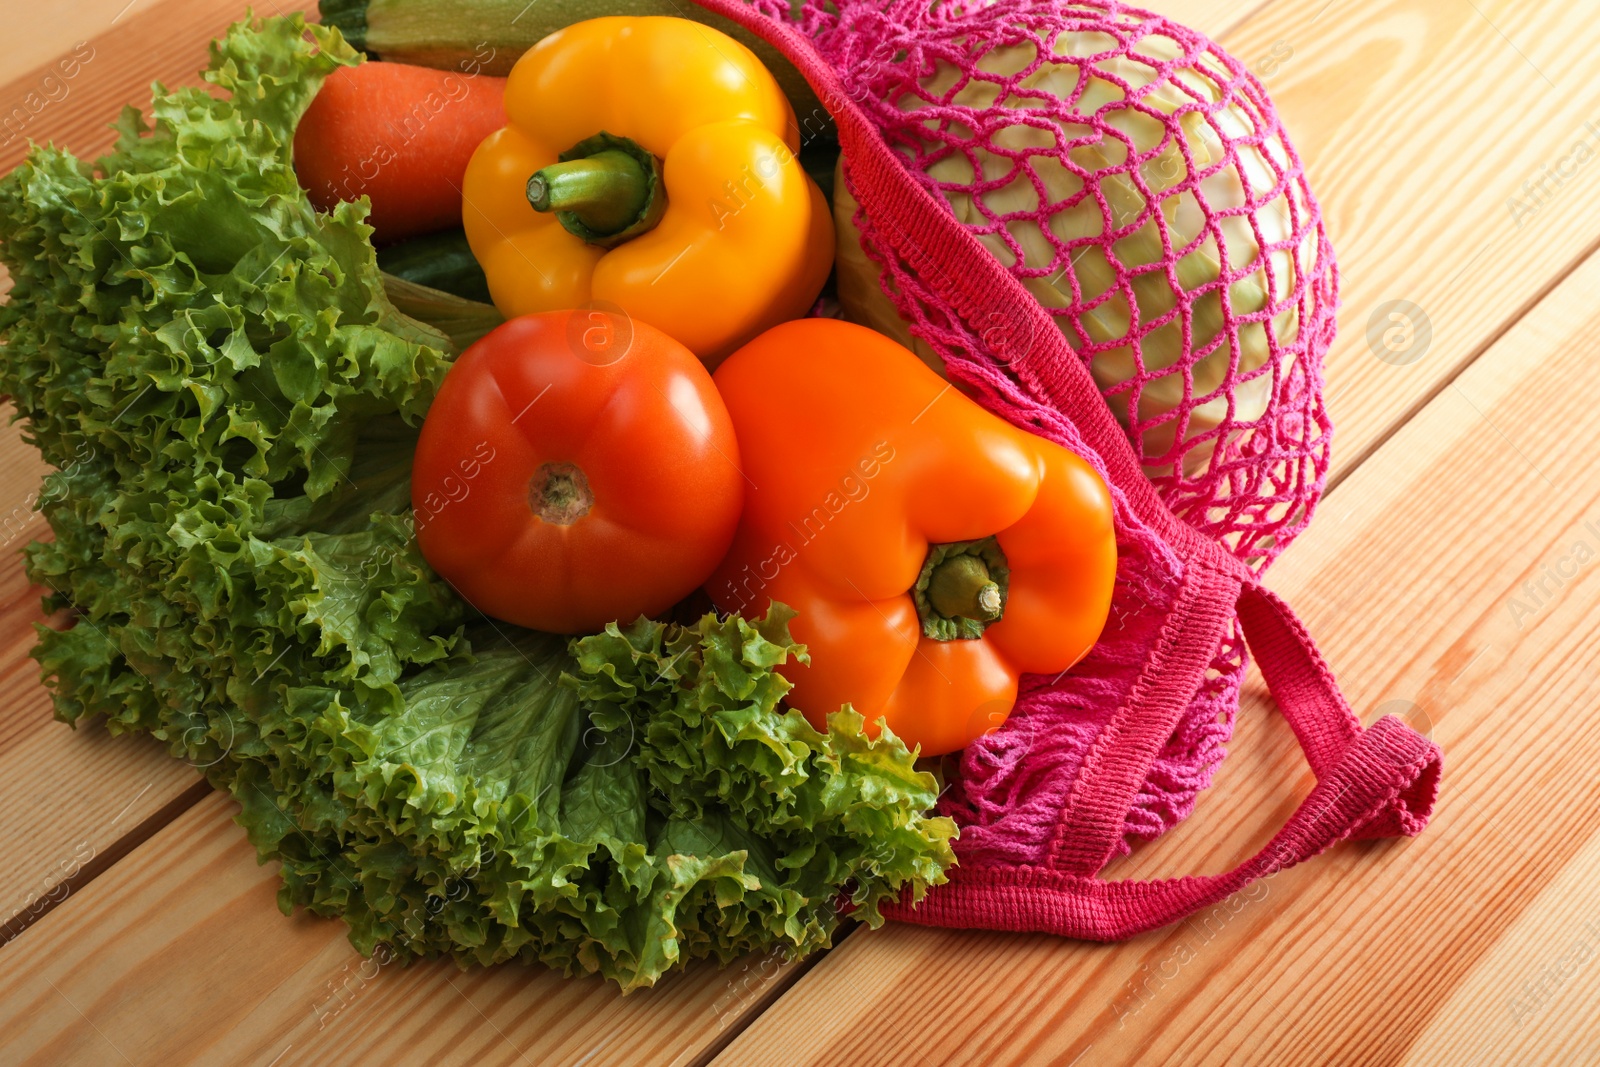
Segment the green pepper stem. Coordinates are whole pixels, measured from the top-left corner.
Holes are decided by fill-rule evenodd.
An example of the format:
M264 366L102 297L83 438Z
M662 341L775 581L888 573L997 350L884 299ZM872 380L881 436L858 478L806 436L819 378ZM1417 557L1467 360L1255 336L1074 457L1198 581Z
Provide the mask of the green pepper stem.
M610 149L587 157L549 165L534 173L527 183L526 194L531 207L540 212L570 212L597 234L606 235L617 233L637 221L648 204L650 193L650 175L635 157L621 150Z
M1003 617L1010 579L1010 568L995 536L978 540L931 545L917 580L910 591L925 637L939 641L976 639L981 637L986 627Z
M998 584L992 580L988 568L981 559L972 555L951 556L934 567L930 576L927 591L928 601L940 614L951 618L964 617L986 622L996 619L1001 612L1002 600Z

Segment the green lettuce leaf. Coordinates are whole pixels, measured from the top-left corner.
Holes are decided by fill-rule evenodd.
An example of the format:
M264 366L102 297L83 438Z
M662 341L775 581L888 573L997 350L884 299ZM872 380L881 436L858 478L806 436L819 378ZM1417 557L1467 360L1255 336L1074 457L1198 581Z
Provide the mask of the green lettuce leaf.
M953 860L947 841L956 832L953 822L921 816L938 798L934 777L916 770L904 744L885 727L875 741L864 736L862 717L847 708L829 717L829 732L819 732L799 713L779 707L790 683L774 670L792 656L805 660L803 646L794 645L786 626L793 610L775 603L764 620L704 616L695 627L670 626L642 619L623 629L612 623L603 633L574 642L582 678L570 679L591 707L595 723L637 745L637 759L666 815L698 824L719 818L740 841L751 835L779 846L777 882L809 899L827 895L829 886L852 885L850 898L858 916L877 924L879 904L909 886L916 900Z

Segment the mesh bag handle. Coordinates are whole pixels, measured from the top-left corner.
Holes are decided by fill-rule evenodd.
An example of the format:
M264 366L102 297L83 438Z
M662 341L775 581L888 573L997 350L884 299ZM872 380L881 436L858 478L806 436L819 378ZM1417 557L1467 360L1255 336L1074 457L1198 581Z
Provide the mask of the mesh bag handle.
M1091 940L1118 940L1175 922L1222 901L1256 881L1316 855L1342 840L1415 835L1425 826L1435 798L1442 763L1439 748L1393 716L1385 716L1364 731L1344 701L1303 626L1279 597L1255 583L1243 587L1238 601L1239 617L1274 697L1295 732L1318 782L1267 846L1240 865L1224 873L1171 879L1106 881L1089 874L1043 867L955 868L950 883L935 890L914 910L903 903L886 912L899 919L925 925L1045 932Z
M695 0L701 6L746 27L780 49L805 76L836 122L850 180L862 209L876 221L891 250L918 271L958 317L973 325L995 314L1033 316L1032 349L1007 367L1022 384L1070 417L1136 515L1170 544L1186 567L1182 591L1166 618L1161 639L1128 698L1097 740L1062 812L1047 866L959 866L915 908L904 902L884 910L898 919L929 925L1051 932L1081 938L1115 940L1171 923L1346 839L1414 835L1425 826L1436 794L1442 757L1438 747L1390 715L1363 731L1302 624L1285 604L1222 546L1177 518L1160 500L1092 378L1047 313L931 192L914 181L828 65L795 26L736 0ZM1174 879L1107 881L1096 877L1119 843L1129 803L1235 617L1318 782L1266 848L1227 873Z

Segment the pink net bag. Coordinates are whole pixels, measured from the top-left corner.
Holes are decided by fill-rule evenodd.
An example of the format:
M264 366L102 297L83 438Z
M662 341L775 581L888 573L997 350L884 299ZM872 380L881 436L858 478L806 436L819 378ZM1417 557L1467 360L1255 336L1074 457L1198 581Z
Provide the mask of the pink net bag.
M1338 275L1314 199L1268 99L1246 69L1203 36L1150 13L1113 4L1013 0L930 9L925 1L806 3L792 13L780 0L698 0L776 45L807 78L838 126L844 184L834 192L860 233L859 252L840 242L841 292L851 270L871 272L855 315L909 343L988 409L1085 457L1112 486L1120 555L1112 618L1093 653L1064 676L1026 678L1006 724L968 746L940 807L960 823L959 867L918 906L890 910L904 921L1118 938L1176 920L1343 839L1418 834L1437 795L1440 750L1392 716L1363 731L1301 623L1258 575L1308 522L1326 475L1330 429L1321 398L1321 359L1333 337ZM1224 754L1248 654L1253 654L1318 779L1315 788L1265 850L1225 874L1149 882L1100 880L1104 864L1187 817Z

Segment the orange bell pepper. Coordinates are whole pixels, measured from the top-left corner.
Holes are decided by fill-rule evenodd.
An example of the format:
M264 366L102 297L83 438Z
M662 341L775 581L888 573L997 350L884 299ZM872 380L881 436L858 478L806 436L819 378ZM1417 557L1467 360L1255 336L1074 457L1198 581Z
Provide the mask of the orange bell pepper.
M809 318L775 327L729 357L713 376L734 424L746 480L746 504L732 548L706 588L720 609L758 615L774 599L798 610L791 632L809 648L810 662L780 668L794 686L787 699L818 727L845 703L930 755L954 751L1003 722L1014 703L1021 673L1055 674L1068 669L1094 647L1109 612L1116 565L1111 497L1099 474L1071 451L1011 425L953 389L906 349L865 328L833 320Z
M507 317L596 303L615 306L683 343L710 365L769 326L806 313L832 268L833 228L825 198L798 161L799 131L791 108L772 76L745 46L709 27L672 17L605 17L577 23L546 37L521 57L509 75L505 96L508 125L485 139L468 165L463 184L463 221L470 246L484 269L495 304Z

